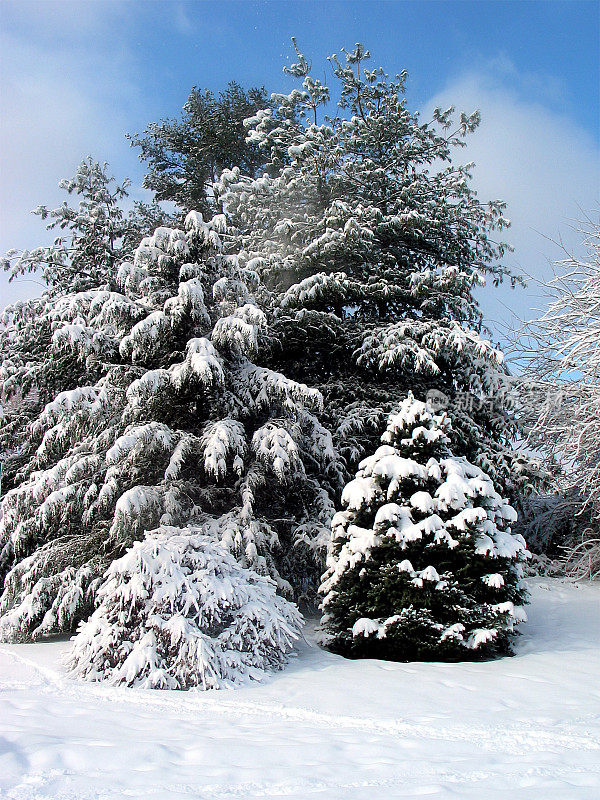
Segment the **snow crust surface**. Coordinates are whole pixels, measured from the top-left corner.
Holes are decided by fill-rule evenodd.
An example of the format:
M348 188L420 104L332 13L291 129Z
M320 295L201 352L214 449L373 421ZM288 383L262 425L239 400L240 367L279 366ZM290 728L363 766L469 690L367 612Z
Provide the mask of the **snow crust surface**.
M393 663L371 660L349 661L317 648L310 624L296 660L262 684L212 692L166 692L83 684L66 677L61 660L69 645L67 641L0 646L0 797L10 800L110 800L120 798L223 800L262 798L361 800L428 797L437 800L598 800L600 790L600 586L571 584L545 579L531 582L532 602L515 657L481 663Z

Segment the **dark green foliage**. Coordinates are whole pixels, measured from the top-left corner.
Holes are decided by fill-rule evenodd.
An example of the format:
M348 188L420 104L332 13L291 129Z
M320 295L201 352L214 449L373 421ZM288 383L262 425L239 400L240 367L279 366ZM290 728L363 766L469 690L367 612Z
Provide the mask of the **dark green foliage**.
M140 148L140 159L148 165L149 171L144 180L144 186L152 190L158 200L172 201L183 211L195 210L209 215L216 210L211 188L223 169L238 166L245 174L254 175L266 159L256 145L245 143L246 132L243 123L244 119L252 116L259 109L271 106L264 88L243 89L238 83L232 82L217 97L210 91L193 88L184 106L181 120L167 119L149 125L143 133L129 136L132 146Z
M512 535L508 524L516 518L513 509L497 494L489 477L464 459L454 457L449 448L449 418L432 414L432 409L411 396L401 406L399 414L391 417L382 447L362 462L357 478L344 489L343 502L348 509L334 516L332 543L323 585L324 626L328 648L350 657L381 658L400 661L478 659L509 651L515 623L523 617L519 606L526 599L521 579L521 563L526 555L524 539Z

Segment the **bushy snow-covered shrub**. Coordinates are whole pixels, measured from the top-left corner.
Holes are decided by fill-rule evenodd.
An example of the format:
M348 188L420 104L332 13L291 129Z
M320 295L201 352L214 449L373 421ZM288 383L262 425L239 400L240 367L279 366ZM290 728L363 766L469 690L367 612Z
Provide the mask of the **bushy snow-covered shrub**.
M479 658L507 650L516 624L525 618L521 605L526 595L520 579L527 552L523 537L511 534L510 523L517 519L514 510L496 491L490 478L478 467L452 455L449 446L450 421L445 414L436 415L430 406L409 395L396 414L391 416L379 450L361 462L357 477L346 485L341 500L346 509L335 515L327 570L322 586L326 643L334 651L354 657L376 657L394 660Z
M67 662L73 675L89 680L105 680L113 684L162 689L216 689L249 680L260 680L266 671L282 667L300 633L302 618L295 605L276 595L276 586L272 580L240 565L225 549L213 541L198 528L184 529L164 526L149 533L143 542L136 542L126 555L112 563L97 594L98 606L88 621L81 624Z

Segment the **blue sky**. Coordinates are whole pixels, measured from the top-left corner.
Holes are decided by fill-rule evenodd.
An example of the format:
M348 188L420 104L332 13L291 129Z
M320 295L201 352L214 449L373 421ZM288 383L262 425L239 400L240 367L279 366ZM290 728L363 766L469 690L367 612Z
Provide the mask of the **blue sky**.
M362 40L390 74L406 68L409 72L408 105L425 113L436 104L453 103L469 112L480 107L484 122L463 157L477 162L476 185L483 199L504 197L514 224L509 236L517 249L509 263L538 277L548 275L548 262L561 254L547 239L560 237L572 248L578 240L570 224L598 203L599 91L599 4L593 0L581 2L456 0L328 2L301 1L244 2L77 0L0 0L1 100L0 248L35 246L45 238L38 220L27 213L38 204L61 202L58 179L72 174L79 160L87 154L110 162L116 177L130 176L137 197L144 169L123 136L163 117L177 115L193 84L219 91L230 79L279 91L291 88L293 81L282 74L282 67L292 56L290 37L294 34L320 74L327 72L325 56ZM486 293L482 299L489 318L505 324L512 309L527 317L537 301L535 285L524 293ZM35 284L7 287L4 275L0 279L0 305L37 290Z

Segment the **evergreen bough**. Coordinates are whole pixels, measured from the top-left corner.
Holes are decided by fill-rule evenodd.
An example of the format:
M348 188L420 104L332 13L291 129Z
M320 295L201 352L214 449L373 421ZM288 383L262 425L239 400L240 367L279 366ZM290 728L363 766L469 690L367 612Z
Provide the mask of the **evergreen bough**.
M436 415L431 407L409 395L390 419L380 447L361 463L356 478L346 485L341 500L346 509L334 515L328 567L322 585L325 640L329 649L350 657L367 657L401 661L478 659L509 651L516 624L526 618L521 606L526 596L521 580L522 564L528 555L523 537L511 533L510 525L517 518L513 509L497 492L490 478L479 467L453 455L449 447L450 421L445 414Z
M143 186L153 191L157 199L174 202L184 213L194 209L209 217L217 210L212 185L223 169L238 166L245 174L254 175L264 163L264 155L254 143L245 141L243 120L270 105L264 88L254 87L246 90L235 82L230 82L226 89L215 96L212 92L193 87L183 108L180 120L168 119L149 124L144 133L128 136L133 146L139 148L139 157L148 167Z

